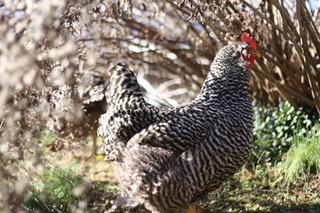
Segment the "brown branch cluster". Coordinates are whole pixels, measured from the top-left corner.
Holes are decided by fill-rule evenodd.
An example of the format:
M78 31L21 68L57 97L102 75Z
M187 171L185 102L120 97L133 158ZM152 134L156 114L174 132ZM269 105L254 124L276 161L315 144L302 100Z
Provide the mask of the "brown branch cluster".
M173 1L167 0L154 3L153 1L141 3L134 1L126 1L116 5L106 1L100 9L109 6L110 10L100 15L102 35L99 30L101 46L109 48L113 47L113 51L105 51L102 56L107 62L121 60L125 60L132 65L136 65L137 70L144 70L151 75L164 78L163 81L177 77L183 78L182 87L191 88L198 90L208 70L208 66L218 49L229 42L238 39L243 32L249 32L255 36L258 41L258 47L261 55L253 69L251 85L254 99L261 104L270 105L276 105L285 99L295 106L305 103L320 110L319 97L319 45L319 10L311 10L309 5L304 1L248 1L244 0L234 1ZM92 41L98 41L91 37Z

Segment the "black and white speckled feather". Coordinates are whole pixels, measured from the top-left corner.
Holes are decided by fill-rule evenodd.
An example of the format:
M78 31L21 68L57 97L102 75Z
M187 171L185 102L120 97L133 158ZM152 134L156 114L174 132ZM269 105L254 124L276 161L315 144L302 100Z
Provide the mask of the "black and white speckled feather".
M98 130L98 135L102 137L105 145L101 148L105 151L107 160L120 160L125 147L130 138L147 127L152 123L156 121L156 117L161 109L154 107L146 102L142 94L136 78L135 74L124 65L119 64L110 70L110 75L109 84L106 92L106 96L108 108L107 112L101 116L99 120L100 126Z
M120 184L124 194L154 212L177 212L186 210L189 203L199 199L218 187L221 183L233 175L244 163L248 157L251 149L252 137L252 107L248 89L249 73L240 53L247 44L243 43L236 43L227 46L220 50L212 64L199 96L189 104L175 108L156 108L146 103L141 93L133 72L120 65L118 65L112 74L109 87L107 91L107 99L109 106L107 113L101 116L98 133L103 139L105 143L106 159L117 160L117 172Z

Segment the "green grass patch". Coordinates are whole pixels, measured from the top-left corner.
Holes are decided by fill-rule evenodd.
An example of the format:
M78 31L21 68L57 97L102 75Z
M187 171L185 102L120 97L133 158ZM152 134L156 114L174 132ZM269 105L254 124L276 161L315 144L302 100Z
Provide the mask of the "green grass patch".
M43 130L41 135L37 136L37 139L43 143L45 145L46 145L55 141L56 139L57 141L58 136L57 136L48 130Z
M320 175L320 123L319 123L309 130L306 135L299 135L297 134L294 138L294 142L287 153L286 158L284 162L281 166L282 171L284 174L284 179L286 186L300 179L303 181L305 181L310 177L314 175Z
M58 213L64 213L73 212L77 209L85 209L87 204L87 198L85 192L88 183L73 170L70 168L62 168L54 167L45 171L42 175L36 176L28 191L28 198L24 204L24 208L29 212Z
M225 183L214 193L210 194L208 199L206 202L200 203L199 210L203 213L267 213L274 212L272 213L313 212L320 212L320 198L319 194L320 189L316 183L314 185L319 191L314 191L315 195L311 195L309 188L301 184L297 185L294 189L287 191L287 189L281 187L278 181L278 168L274 167L260 167L253 172L245 168L240 172L231 180Z

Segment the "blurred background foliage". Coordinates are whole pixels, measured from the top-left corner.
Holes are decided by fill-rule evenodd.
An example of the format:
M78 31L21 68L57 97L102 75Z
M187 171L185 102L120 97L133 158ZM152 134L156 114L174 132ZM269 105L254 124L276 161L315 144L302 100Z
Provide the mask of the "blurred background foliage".
M142 1L128 0L6 0L0 2L0 170L0 212L20 212L27 211L26 207L30 197L37 194L37 183L31 193L25 193L38 177L56 176L47 171L47 164L55 153L62 154L62 158L68 153L79 155L79 147L88 147L88 138L82 134L89 131L81 128L87 119L81 90L89 85L86 76L87 71L92 71L108 81L108 68L118 62L128 63L136 72L140 83L149 102L159 106L169 105L174 106L188 102L196 96L208 71L210 64L218 50L227 43L237 41L242 33L249 32L256 38L260 55L251 71L251 80L250 84L255 107L255 140L253 153L247 167L256 169L263 165L274 166L288 159L293 158L295 151L290 151L296 137L301 137L299 144L314 136L307 136L311 128L318 130L320 126L312 127L319 121L320 103L320 7L313 5L315 1L293 0L260 0L256 1L242 0L223 1L183 0ZM80 194L73 198L74 194L69 199L80 204L74 204L71 211L84 212L87 208ZM309 168L312 174L319 174L319 167L302 166L298 168ZM70 173L70 180L74 180L74 186L81 183ZM318 152L307 152L311 155L319 156ZM46 195L48 203L51 195ZM81 140L75 136L80 135Z

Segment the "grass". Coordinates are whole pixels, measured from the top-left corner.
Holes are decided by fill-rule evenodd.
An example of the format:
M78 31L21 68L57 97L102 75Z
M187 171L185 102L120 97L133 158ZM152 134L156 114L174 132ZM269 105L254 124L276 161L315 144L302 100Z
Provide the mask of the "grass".
M261 213L266 212L279 213L308 212L312 213L320 212L320 179L319 174L320 158L318 158L320 146L319 145L319 124L305 136L296 136L294 144L287 154L285 162L280 166L270 166L258 164L253 170L246 167L236 174L234 178L224 184L217 190L209 195L205 201L201 201L196 204L198 213L221 213L246 212L250 213L257 212ZM71 152L62 151L54 152L54 154L46 147L45 153L47 153L49 165L56 165L50 167L41 175L36 176L28 191L28 198L24 205L24 209L28 212L61 213L75 212L94 213L100 213L112 207L112 204L119 192L119 188L114 178L113 170L109 163L105 162L102 155L98 155L88 161L82 161ZM122 213L129 213L148 212L142 209L129 211L124 209L119 209L115 212ZM82 152L85 156L89 154L85 152L92 149L87 146L82 146L83 152L77 146L77 153ZM291 187L286 187L282 184L284 180L289 180ZM51 143L52 137L50 136L47 140ZM69 166L62 166L68 164Z
M317 196L305 198L304 195L308 194L308 187L304 187L302 184L290 191L279 187L279 179L277 175L278 171L277 167L260 167L254 172L248 170L244 168L230 181L224 184L216 193L211 193L209 200L205 205L208 210L203 212L229 213L234 212L255 212L259 213L268 212L280 213L281 212L285 213L298 212L320 212L320 187Z
M70 168L66 168L52 167L44 172L43 174L35 177L33 182L28 191L28 198L23 207L29 212L39 212L50 213L48 212L58 213L65 212L63 213L73 212L78 209L86 205L87 201L86 191L86 186L88 183L73 170Z
M285 162L282 164L281 168L284 175L284 180L286 185L292 184L294 182L300 179L303 181L305 181L313 175L320 176L320 124L316 124L306 135L295 135L293 144L290 148L285 158Z
M306 186L302 183L298 184L289 191L280 187L277 174L279 169L275 167L263 167L259 166L254 172L244 168L232 179L219 188L215 193L211 193L206 200L196 204L198 213L207 213L260 212L288 213L295 212L320 212L320 178L313 183L314 191L310 185ZM79 173L69 169L53 168L44 173L44 175L35 178L34 189L29 191L30 195L24 207L30 212L59 212L75 212L81 208L81 203L84 205L81 212L90 213L96 213L103 212L111 207L119 191L117 183L108 181L108 176L105 176L104 181L96 179L89 183L85 181L88 191L83 189L83 193L75 194L74 187L79 189L79 186L83 186L84 180ZM129 213L148 212L143 210L131 210L119 209L115 212L122 213ZM81 167L83 162L78 165L73 165ZM101 161L94 158L92 161Z

